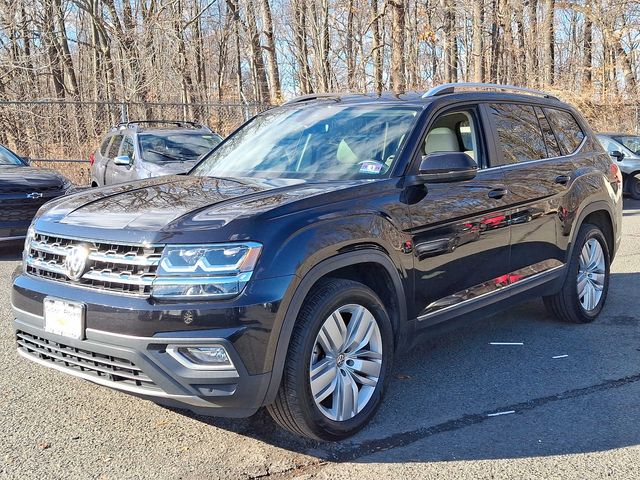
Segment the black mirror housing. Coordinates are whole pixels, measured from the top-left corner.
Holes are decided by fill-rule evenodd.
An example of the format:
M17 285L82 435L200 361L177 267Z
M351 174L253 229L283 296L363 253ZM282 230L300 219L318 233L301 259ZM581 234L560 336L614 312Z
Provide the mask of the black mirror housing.
M446 183L470 180L476 176L478 168L476 163L470 156L463 152L437 152L423 156L420 165L418 175L416 175L415 180L420 183Z
M617 161L621 161L624 159L625 155L620 151L619 151L615 150L617 151L612 151L608 154Z

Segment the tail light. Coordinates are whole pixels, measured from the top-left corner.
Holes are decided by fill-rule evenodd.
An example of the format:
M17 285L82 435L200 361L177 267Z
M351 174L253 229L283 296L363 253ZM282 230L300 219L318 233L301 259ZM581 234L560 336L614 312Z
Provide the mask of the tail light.
M622 185L623 180L622 173L618 165L616 164L611 164L610 169L611 173L616 177L615 183L620 186Z
M94 166L93 165L95 161L95 157L94 153L91 153L89 156L89 160L90 166Z

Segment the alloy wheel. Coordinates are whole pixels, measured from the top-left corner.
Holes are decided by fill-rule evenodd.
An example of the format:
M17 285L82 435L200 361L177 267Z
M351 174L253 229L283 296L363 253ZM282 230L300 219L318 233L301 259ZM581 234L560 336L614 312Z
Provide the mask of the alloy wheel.
M368 404L377 386L381 372L383 359L382 338L378 324L372 313L362 305L348 304L338 308L324 321L316 337L310 361L309 372L311 391L316 405L327 418L336 421L346 421L356 416Z
M594 310L598 305L602 297L606 278L605 255L600 243L596 238L591 238L584 244L579 257L579 266L577 280L577 290L580 303L585 311L589 312Z

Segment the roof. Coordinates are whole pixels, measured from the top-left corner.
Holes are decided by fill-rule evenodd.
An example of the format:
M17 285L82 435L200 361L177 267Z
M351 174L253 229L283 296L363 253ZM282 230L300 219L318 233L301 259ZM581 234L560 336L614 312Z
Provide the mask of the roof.
M398 94L391 92L383 92L382 94L368 93L317 93L299 96L283 104L287 106L301 104L330 101L351 104L390 103L401 103L423 107L432 102L439 99L470 100L505 100L524 101L552 105L567 105L555 96L545 92L521 87L506 85L470 83L456 83L452 84L444 84L433 88L427 92L409 92L402 94Z

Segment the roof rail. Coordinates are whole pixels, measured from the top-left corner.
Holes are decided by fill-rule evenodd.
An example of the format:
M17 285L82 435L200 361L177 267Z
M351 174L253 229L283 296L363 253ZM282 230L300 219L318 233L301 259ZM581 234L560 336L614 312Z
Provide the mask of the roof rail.
M448 83L434 87L422 95L422 98L426 98L431 97L454 93L461 90L488 90L508 92L519 93L529 95L539 96L550 99L559 100L556 96L538 90L509 85L503 85L488 83Z
M175 125L179 127L188 128L198 128L205 129L211 131L209 127L200 123L192 121L176 120L131 120L133 121L119 122L116 127L126 127L137 126L143 124L168 124Z
M287 105L301 103L314 100L325 99L337 101L341 100L340 99L340 95L333 93L313 93L311 94L303 95L295 98L284 103L283 105Z

